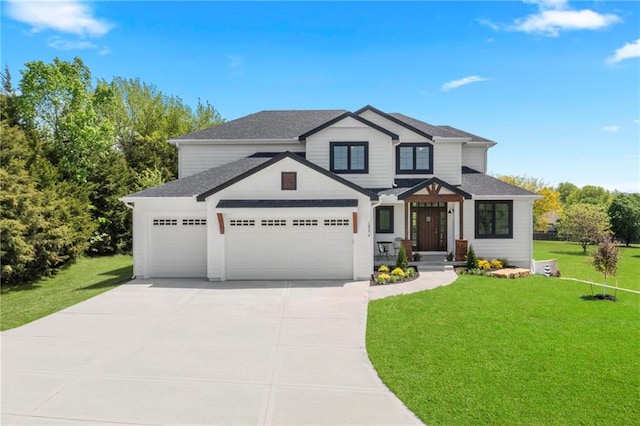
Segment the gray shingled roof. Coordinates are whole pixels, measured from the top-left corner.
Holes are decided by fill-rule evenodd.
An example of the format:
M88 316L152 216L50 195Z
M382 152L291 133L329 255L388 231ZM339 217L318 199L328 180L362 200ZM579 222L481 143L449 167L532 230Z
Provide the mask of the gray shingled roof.
M301 135L348 111L344 110L291 110L289 111L263 111L220 124L216 126L196 132L174 138L171 140L213 140L236 139L242 140L261 139L296 139Z
M390 113L389 115L433 137L452 137L456 138L461 136L440 126L435 126L400 113Z
M151 188L132 194L126 196L125 198L146 197L189 197L196 196L218 186L223 184L236 177L266 162L271 160L271 158L244 158L234 162L166 183L166 184Z
M538 194L504 182L491 176L487 175L465 167L462 176L462 185L459 187L464 191L477 196L537 196Z
M436 126L463 137L467 137L471 138L471 141L476 142L486 142L495 143L495 142L485 138L476 135L447 125L439 125L441 126Z

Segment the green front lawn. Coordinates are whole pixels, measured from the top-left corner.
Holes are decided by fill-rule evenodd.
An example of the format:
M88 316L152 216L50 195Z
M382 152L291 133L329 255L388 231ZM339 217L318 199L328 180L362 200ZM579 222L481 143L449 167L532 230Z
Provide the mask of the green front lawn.
M590 263L594 246L588 246L586 255L578 243L555 241L534 241L534 258L538 260L557 259L562 277L569 277L603 284L603 277ZM640 246L634 244L630 247L620 247L621 255L618 266L617 276L608 278L608 284L614 286L618 283L619 287L640 291Z
M639 388L640 294L618 293L618 302L580 299L590 291L584 284L537 276L513 280L474 276L460 276L454 284L433 290L370 302L367 331L367 347L372 363L387 386L419 417L429 425L546 425L589 424L610 425L637 424L640 417Z
M3 287L0 296L1 315L0 320L0 330L5 330L17 327L45 316L95 296L112 288L132 277L132 257L127 255L117 255L106 257L83 258L71 265L64 267L56 276L42 279L30 284L12 287Z

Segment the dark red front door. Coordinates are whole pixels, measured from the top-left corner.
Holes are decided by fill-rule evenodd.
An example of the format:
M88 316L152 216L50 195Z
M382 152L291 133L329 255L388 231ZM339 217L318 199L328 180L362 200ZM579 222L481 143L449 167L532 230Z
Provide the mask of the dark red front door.
M434 206L429 203L419 203L418 206L412 207L411 215L412 223L412 236L414 247L417 251L446 251L446 240L447 218L446 206Z

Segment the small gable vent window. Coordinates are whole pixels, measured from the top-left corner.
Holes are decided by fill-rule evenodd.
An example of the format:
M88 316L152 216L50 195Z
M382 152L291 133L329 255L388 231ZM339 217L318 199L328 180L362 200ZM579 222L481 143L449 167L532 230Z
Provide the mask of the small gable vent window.
M264 226L286 226L286 220L284 219L262 219L261 221L261 225Z
M241 219L233 219L231 220L230 221L230 226L236 226L240 227L247 226L255 226L255 220Z
M178 223L177 219L154 219L153 221L153 225L156 226L176 226L179 224Z
M206 219L183 219L182 221L182 225L185 226L201 226L206 225Z
M292 223L294 227L295 226L318 226L318 220L316 219L293 219Z
M296 190L297 188L297 172L282 172L281 177L281 189L284 190Z
M350 222L349 219L325 219L324 222L324 226L349 226Z

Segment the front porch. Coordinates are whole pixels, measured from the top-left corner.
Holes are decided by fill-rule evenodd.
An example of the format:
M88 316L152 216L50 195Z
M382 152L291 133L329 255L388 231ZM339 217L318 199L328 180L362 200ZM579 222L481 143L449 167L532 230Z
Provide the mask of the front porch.
M447 253L445 252L416 252L420 254L420 260L408 259L409 267L414 267L418 272L439 271L445 270L445 266L462 266L466 263L463 261L446 261ZM376 271L380 266L385 265L392 267L396 265L397 259L397 254L392 253L386 254L379 254L374 257L374 271Z

